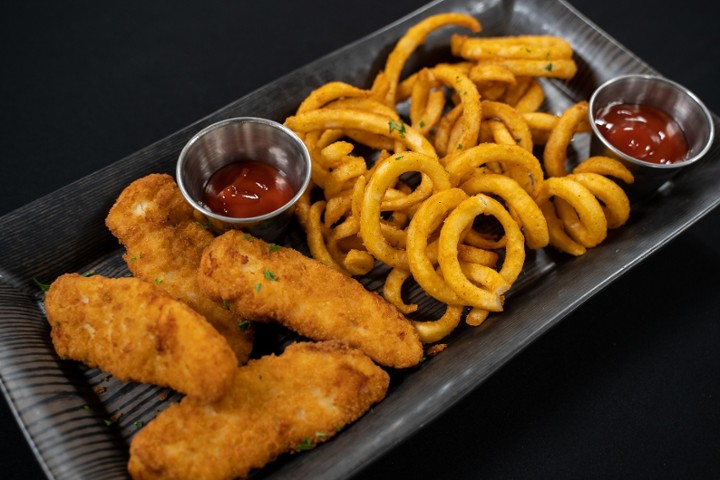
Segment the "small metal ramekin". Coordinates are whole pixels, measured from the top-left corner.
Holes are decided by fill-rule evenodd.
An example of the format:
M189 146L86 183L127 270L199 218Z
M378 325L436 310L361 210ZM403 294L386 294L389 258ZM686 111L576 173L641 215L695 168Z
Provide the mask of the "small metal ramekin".
M206 127L193 136L181 151L177 164L176 175L179 188L186 200L209 221L215 231L221 232L230 229L240 229L268 241L275 241L283 235L293 215L295 205L309 185L311 174L311 161L309 152L301 139L292 131L283 125L267 119L252 117L237 117L220 121ZM296 193L291 200L276 210L259 216L240 218L226 216L211 211L202 203L203 193L211 176L221 168L237 160L251 160L268 163L284 173Z
M589 103L589 119L592 130L592 136L590 150L591 155L603 155L618 159L630 169L635 177L634 183L626 188L629 198L634 201L641 200L650 196L682 169L700 160L711 147L714 136L714 124L709 110L694 94L680 84L660 76L633 74L614 78L600 85L591 96ZM634 158L624 153L611 144L600 132L595 122L595 117L604 107L617 103L644 104L662 109L677 121L684 133L688 142L689 150L686 159L674 163L658 164Z

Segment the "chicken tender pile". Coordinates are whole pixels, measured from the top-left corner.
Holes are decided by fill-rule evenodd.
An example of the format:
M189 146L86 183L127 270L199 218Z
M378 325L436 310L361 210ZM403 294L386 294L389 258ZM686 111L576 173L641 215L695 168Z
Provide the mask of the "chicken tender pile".
M290 344L280 356L265 356L238 369L230 393L211 406L188 396L163 412L134 437L130 451L129 471L135 479L185 478L202 479L229 479L246 477L252 469L261 467L282 453L310 448L334 436L342 426L355 420L384 397L389 383L389 375L360 352L338 343L302 343Z
M368 291L358 282L292 249L266 243L236 230L217 236L199 222L171 175L152 174L132 182L121 193L107 215L106 226L125 248L123 258L133 277L111 278L100 275L63 274L52 283L44 300L53 344L59 356L108 372L121 380L152 384L172 389L184 395L181 401L168 407L132 438L129 471L135 479L174 478L232 479L245 476L286 452L304 450L332 437L342 426L355 420L386 395L390 376L381 366L400 368L416 365L424 352L414 325L380 295ZM250 359L254 342L252 323L273 321L306 337L277 353Z

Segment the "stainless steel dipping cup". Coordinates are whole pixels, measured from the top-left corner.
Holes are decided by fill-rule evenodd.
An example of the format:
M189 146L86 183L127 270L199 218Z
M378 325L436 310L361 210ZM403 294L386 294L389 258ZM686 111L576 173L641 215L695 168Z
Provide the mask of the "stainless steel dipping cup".
M209 221L215 231L222 232L231 229L239 229L270 242L278 240L285 232L294 212L295 205L309 185L311 174L311 161L309 153L302 140L292 131L283 125L267 119L252 117L237 117L220 121L206 127L193 136L181 151L177 164L176 175L179 188L186 200ZM211 176L221 168L238 160L251 160L268 163L284 173L296 193L291 200L276 210L259 216L240 218L226 216L210 211L202 202L204 190Z
M710 112L700 100L687 89L677 83L660 76L634 74L616 77L599 86L592 95L589 102L589 119L592 130L592 136L590 150L591 155L603 155L617 159L630 169L635 178L634 184L625 187L631 201L637 201L649 197L682 169L700 160L712 145L714 134L714 125ZM661 108L678 122L687 139L689 151L685 159L679 162L664 164L653 163L634 158L620 151L607 140L599 130L595 122L596 116L604 107L618 103L643 104Z

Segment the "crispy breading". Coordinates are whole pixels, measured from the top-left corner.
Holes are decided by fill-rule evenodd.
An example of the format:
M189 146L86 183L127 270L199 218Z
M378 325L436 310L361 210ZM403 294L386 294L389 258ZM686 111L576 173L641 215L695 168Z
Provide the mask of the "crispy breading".
M109 278L98 275L87 277L77 274L63 274L52 283L45 298L45 306L55 350L61 357L80 361L109 373L121 380L149 383L172 388L189 396L207 401L216 401L229 390L237 365L236 356L226 341L200 314L152 284L136 278Z
M248 326L249 322L243 322L220 304L211 300L201 292L197 284L197 271L202 251L214 238L213 234L204 228L194 218L194 210L183 197L173 178L164 174L151 174L133 182L123 190L108 214L105 223L113 234L127 248L124 257L130 271L137 277L156 283L174 297L185 302L205 317L227 340L235 352L240 363L247 361L252 349L252 329L241 330L237 325Z
M168 479L220 480L246 477L254 469L262 467L284 452L304 450L332 437L345 425L357 419L373 405L384 398L389 384L389 375L359 351L337 342L314 343L302 342L289 345L281 355L270 355L252 360L246 365L238 368L231 391L217 403L210 405L187 397L165 410L134 436L130 448L129 472L135 480Z
M209 296L217 301L227 302L232 310L244 317L264 321L275 321L308 338L315 340L340 340L362 351L382 365L400 368L416 365L422 357L423 349L415 328L397 309L378 294L367 290L355 279L345 276L333 269L292 249L270 244L238 231L228 231L215 239L203 253L198 274L199 287Z

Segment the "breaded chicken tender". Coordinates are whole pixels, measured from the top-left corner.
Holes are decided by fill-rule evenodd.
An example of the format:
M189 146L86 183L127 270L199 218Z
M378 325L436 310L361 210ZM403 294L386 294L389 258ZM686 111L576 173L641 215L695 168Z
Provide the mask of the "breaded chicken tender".
M119 196L106 218L106 224L112 233L127 248L124 257L130 271L137 277L155 283L175 298L185 302L205 317L226 339L235 352L241 364L246 362L252 350L252 330L245 328L251 324L235 316L220 304L210 299L201 292L197 284L197 270L203 250L215 237L195 220L193 208L185 200L172 177L164 174L150 174L131 183Z
M136 278L109 278L98 275L87 277L77 274L63 274L52 283L45 298L45 306L54 348L61 357L79 361L109 373L121 380L155 384L168 387L202 401L216 401L229 390L238 363L234 353L224 338L199 314L154 285Z
M360 282L294 250L270 244L238 231L228 231L215 239L203 253L198 274L200 288L213 299L227 303L233 311L244 317L264 321L275 321L308 338L319 341L328 340L339 340L361 350L381 365L400 368L416 365L422 357L423 349L415 328L396 308L379 295L365 289Z
M129 472L135 480L164 479L227 480L246 477L253 469L262 467L284 452L304 450L328 439L337 433L341 427L357 419L385 396L389 382L389 375L359 351L335 342L315 343L303 342L289 345L281 355L270 355L255 359L238 368L231 391L217 403L210 405L188 397L166 409L134 436L130 448Z

